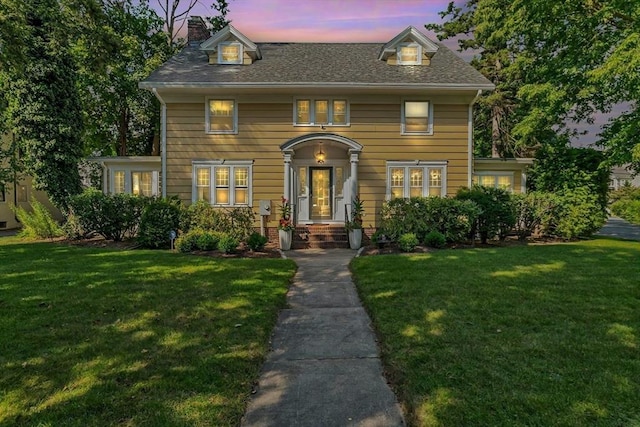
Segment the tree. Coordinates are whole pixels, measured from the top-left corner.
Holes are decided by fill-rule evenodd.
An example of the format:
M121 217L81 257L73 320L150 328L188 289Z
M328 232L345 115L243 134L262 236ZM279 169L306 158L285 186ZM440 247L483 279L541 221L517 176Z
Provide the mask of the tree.
M21 5L25 24L22 30L23 42L21 56L22 67L15 66L6 70L10 90L8 116L22 154L21 158L28 172L34 176L36 188L46 191L52 202L60 208L65 208L69 197L81 191L77 165L82 155L82 111L76 86L77 74L61 20L61 9L57 0L35 0Z
M187 21L188 16L196 5L201 1L199 0L156 0L157 3L163 14L162 16L166 26L166 41L168 46L172 48L180 48L185 42L178 39L178 35ZM213 27L214 31L218 31L230 23L226 18L228 11L228 0L213 0L211 7L217 11L217 15L213 17L207 18Z
M131 0L105 1L103 5L104 21L99 30L103 40L111 40L109 48L111 54L98 65L92 60L99 55L104 45L95 43L96 33L82 33L74 44L74 50L79 66L86 131L84 137L88 152L99 152L104 155L133 155L151 154L155 135L159 124L159 105L155 97L149 91L138 89L138 83L167 58L170 52L165 43L165 35L162 30L163 22L149 7L143 4L136 5Z
M442 26L430 25L441 37L462 36L461 47L481 49L479 60L488 63L494 47L498 48L508 60L501 73L513 86L517 107L515 119L510 130L511 136L518 146L535 148L548 143L549 134L561 134L568 138L552 141L565 141L576 133L569 123L593 120L594 113L610 111L619 102L630 102L630 111L612 121L606 129L599 142L617 163L633 160L636 167L640 166L640 158L632 156L639 149L640 135L634 129L640 128L640 115L637 110L640 96L640 20L636 19L640 12L640 3L623 0L609 0L605 2L597 0L467 0L460 9L452 5L442 15L451 19Z

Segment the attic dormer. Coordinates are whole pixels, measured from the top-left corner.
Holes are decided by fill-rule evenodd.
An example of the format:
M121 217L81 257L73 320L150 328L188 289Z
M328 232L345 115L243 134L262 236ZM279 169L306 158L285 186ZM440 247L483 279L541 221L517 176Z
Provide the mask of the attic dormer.
M239 31L229 24L200 45L200 49L207 53L209 60L209 64L250 65L255 61L261 59L261 54L257 45Z
M432 41L414 27L410 26L382 47L379 59L384 61L390 65L421 65L425 66L430 64L430 59L438 51L438 45Z

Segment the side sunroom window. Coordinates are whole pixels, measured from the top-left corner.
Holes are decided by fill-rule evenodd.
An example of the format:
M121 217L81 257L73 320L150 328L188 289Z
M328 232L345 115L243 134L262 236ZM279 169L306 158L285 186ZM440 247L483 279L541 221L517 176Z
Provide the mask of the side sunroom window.
M409 162L387 162L387 199L435 196L442 196L446 194L446 185L445 181L446 171L446 162Z
M475 174L473 179L474 183L482 186L503 189L513 193L514 189L514 176L512 172L481 172Z

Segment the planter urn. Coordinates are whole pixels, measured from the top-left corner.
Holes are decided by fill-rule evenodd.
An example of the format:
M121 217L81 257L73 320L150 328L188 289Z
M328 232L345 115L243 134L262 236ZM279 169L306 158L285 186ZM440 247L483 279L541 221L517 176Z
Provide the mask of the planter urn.
M281 250L286 251L291 249L292 241L292 230L284 230L280 229L278 230L279 242L279 246Z
M355 250L360 248L362 243L362 228L357 228L359 229L355 229L349 230L349 244L351 249Z

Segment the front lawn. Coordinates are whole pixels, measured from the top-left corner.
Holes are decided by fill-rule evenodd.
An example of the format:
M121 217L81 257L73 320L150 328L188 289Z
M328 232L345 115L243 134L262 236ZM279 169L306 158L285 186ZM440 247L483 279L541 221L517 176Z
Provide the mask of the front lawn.
M287 287L296 267L292 261L275 259L236 259L226 260L169 253L165 251L94 249L47 243L20 243L14 238L0 238L0 425L51 426L164 426L238 426L253 383L257 379L279 308L284 306Z
M424 255L404 256L372 256L354 259L352 267L359 291L379 334L386 369L406 410L409 424L423 426L628 426L640 424L640 244L636 242L599 239L580 243L488 249L444 250Z

